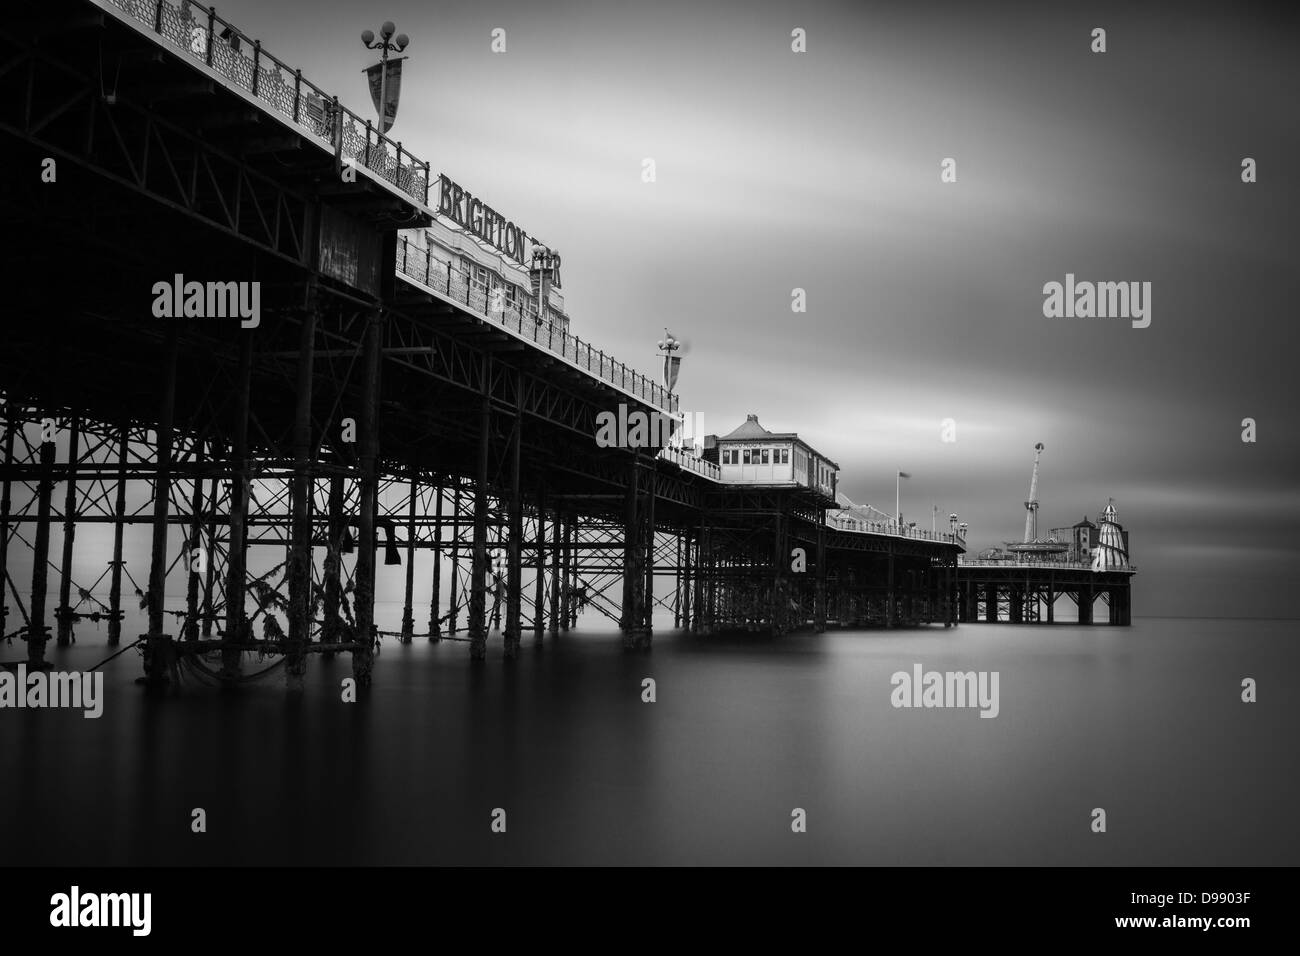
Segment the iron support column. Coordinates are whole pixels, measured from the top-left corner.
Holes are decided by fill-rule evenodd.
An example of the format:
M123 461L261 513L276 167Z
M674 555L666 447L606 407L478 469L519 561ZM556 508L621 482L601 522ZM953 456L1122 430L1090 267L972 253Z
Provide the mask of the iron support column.
M507 589L506 620L503 630L505 656L510 659L516 656L520 642L522 626L522 575L521 571L523 528L521 473L521 451L523 416L523 376L516 374L515 417L508 451L510 472L509 526L506 552L507 564L506 585Z
M225 592L226 598L226 624L224 637L227 642L244 642L248 635L245 614L247 540L247 519L250 483L248 428L253 346L252 333L246 332L241 335L240 359L235 386L235 404L232 449L229 518L229 546ZM222 672L228 679L236 677L240 671L241 653L238 648L225 647L222 653Z
M56 611L57 631L57 644L61 647L74 643L73 626L73 609L71 605L72 566L74 551L76 507L76 475L79 452L81 421L79 413L73 413L70 430L64 512L59 605Z
M543 638L545 626L544 604L545 594L546 537L545 532L545 495L543 490L539 488L536 501L535 560L534 605L534 614L533 627L535 640L540 642Z
M381 368L384 314L377 311L368 317L364 335L363 375L360 422L358 532L354 595L355 645L352 655L353 673L358 687L369 686L372 677L375 634L374 617L374 598L377 539L375 523L377 510L379 438L378 408L381 400Z
M456 635L458 628L459 602L459 580L462 495L461 479L457 478L453 494L453 519L452 528L453 532L450 565L450 582L448 628L448 635Z
M7 552L9 536L9 518L11 510L11 486L10 471L13 461L14 432L16 427L11 398L7 397L5 405L5 412L3 455L4 467L0 475L0 636L7 636L6 622L8 614L7 594L8 586Z
M34 535L32 581L30 596L31 602L27 632L27 656L29 669L46 668L44 656L45 645L48 639L48 628L45 624L46 599L48 572L49 530L56 446L53 440L42 443L40 453L40 477L38 482L37 503L38 524Z
M433 554L432 585L430 604L429 629L428 638L432 643L441 641L440 600L440 592L443 502L444 489L440 478L435 487L435 512Z
M562 519L558 508L553 514L552 535L550 605L549 633L551 637L557 636L560 622L561 561L562 549Z
M486 579L488 571L487 532L488 507L487 500L489 473L491 407L488 391L490 376L489 361L485 355L483 362L483 393L480 400L479 448L474 493L474 512L469 617L470 653L472 659L481 660L486 658Z
M311 593L313 556L311 511L313 480L311 467L312 435L311 421L315 334L318 313L315 301L311 298L301 317L297 367L296 398L293 438L294 465L291 488L292 514L291 541L287 573L289 596L288 619L288 645L285 664L287 685L292 689L301 689L306 666L305 646L310 642L312 607Z
M186 614L182 638L189 641L197 641L199 634L199 595L200 571L195 570L193 557L196 549L200 548L202 536L202 487L203 439L196 440L194 456L195 472L190 499L190 523L183 563L186 569ZM209 556L205 553L203 565L205 571Z
M418 485L416 477L412 475L409 482L409 493L407 519L406 563L404 589L404 606L400 640L404 643L409 643L413 640L414 628L413 606L414 586L414 566L416 530L415 525Z
M176 325L169 323L166 338L166 353L161 413L157 433L157 475L155 479L150 572L147 596L148 624L145 658L146 675L150 683L165 683L172 656L171 636L163 633L167 555L168 512L171 482L171 468L178 341Z
M322 645L332 645L340 642L341 568L341 552L343 536L348 532L344 516L344 478L338 474L329 478L327 505L327 533L326 552L323 565L323 589L321 639ZM332 658L333 651L326 653Z

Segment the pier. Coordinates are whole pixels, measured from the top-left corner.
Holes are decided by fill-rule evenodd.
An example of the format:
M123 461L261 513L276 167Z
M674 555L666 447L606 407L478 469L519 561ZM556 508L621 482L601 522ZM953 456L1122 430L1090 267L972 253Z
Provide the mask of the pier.
M1040 441L1036 446L1022 541L959 558L960 620L964 622L1004 622L1018 624L1054 624L1056 600L1066 596L1076 607L1076 624L1102 623L1094 611L1098 597L1108 610L1106 624L1131 626L1131 581L1138 568L1130 562L1130 535L1119 522L1113 498L1100 513L1095 524L1086 516L1071 527L1053 528L1045 540L1038 536L1038 489L1040 460L1045 447Z
M1131 579L1137 568L1097 572L1091 564L1081 562L1019 563L964 559L959 563L960 623L997 622L1024 624L1056 624L1055 605L1060 597L1068 598L1076 607L1078 624L1103 623L1126 626L1131 624ZM1098 600L1105 609L1104 616L1096 611Z
M4 402L0 476L0 633L23 642L28 667L48 666L47 643L70 644L84 621L107 621L108 645L139 641L149 682L162 685L186 668L227 683L245 680L249 655L275 655L291 685L302 679L312 654L350 653L357 683L368 682L378 640L461 639L480 660L498 618L505 656L574 627L581 613L617 621L629 650L650 645L656 608L693 632L740 628L779 634L801 627L957 624L960 534L838 523L833 470L773 481L725 479L726 466L672 446L603 447L595 441L598 415L622 407L664 417L681 415L678 395L572 332L559 295L559 255L536 241L526 260L521 229L510 232L522 281L505 296L434 246L456 230L445 214L454 182L212 10L179 0L22 0L11 5L0 41L0 194L10 298L0 376ZM401 627L387 634L375 622L376 581L390 573L404 582ZM98 581L73 579L79 528L113 551ZM139 599L148 631L123 635L124 603ZM30 598L24 602L13 560L19 548L30 552ZM147 566L123 557L147 530Z

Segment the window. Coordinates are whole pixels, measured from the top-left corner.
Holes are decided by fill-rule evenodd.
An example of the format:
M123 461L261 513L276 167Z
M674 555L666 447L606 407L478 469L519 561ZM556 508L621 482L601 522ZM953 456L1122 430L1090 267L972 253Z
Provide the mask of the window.
M491 273L484 267L467 260L467 271L469 279L477 291L487 292L491 279Z
M789 448L781 448L780 451L780 464L789 464Z
M743 449L743 464L751 464L751 449Z
M770 449L764 448L761 452L761 463L765 465L770 464Z
M723 454L723 464L734 464L734 451L731 449L724 449Z

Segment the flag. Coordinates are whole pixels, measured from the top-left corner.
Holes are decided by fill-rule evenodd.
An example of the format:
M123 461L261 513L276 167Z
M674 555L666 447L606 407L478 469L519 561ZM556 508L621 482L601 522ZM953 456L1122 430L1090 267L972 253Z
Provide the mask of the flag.
M912 476L908 473L900 470L898 473L898 478L909 478Z
M394 125L401 86L401 67L404 56L387 60L387 75L384 92L387 101L382 109L380 105L381 87L381 74L384 63L375 64L363 71L367 74L372 100L377 113L381 114L380 132L385 133Z
M665 355L664 360L664 383L667 391L671 393L675 387L677 380L681 358L669 355Z

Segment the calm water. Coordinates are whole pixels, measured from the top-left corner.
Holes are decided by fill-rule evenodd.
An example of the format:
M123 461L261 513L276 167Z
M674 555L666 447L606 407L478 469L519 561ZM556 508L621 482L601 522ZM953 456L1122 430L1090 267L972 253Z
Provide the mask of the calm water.
M348 659L312 660L304 694L287 697L281 673L234 696L195 685L167 697L149 697L132 681L141 671L135 650L106 666L106 712L99 721L60 711L0 711L0 843L5 863L780 864L1300 864L1300 766L1295 735L1300 723L1300 624L1272 622L1143 619L1130 629L981 625L894 632L834 632L783 638L695 637L660 630L649 654L625 654L614 632L581 629L538 648L528 632L518 661L505 662L495 633L486 666L471 667L465 642L383 644L370 699L352 706L339 703L338 683L351 672ZM906 710L890 707L890 675L917 662L933 670L999 670L1001 715L981 720L975 710ZM106 656L103 633L88 627L72 650L49 649L57 669L86 668ZM1259 703L1240 703L1243 676L1257 678ZM207 810L208 834L189 832L193 807ZM1089 832L1093 807L1108 811L1108 833ZM808 833L791 833L791 809L807 810ZM657 703L641 703L641 678L657 681ZM490 833L490 813L507 810L507 834Z

